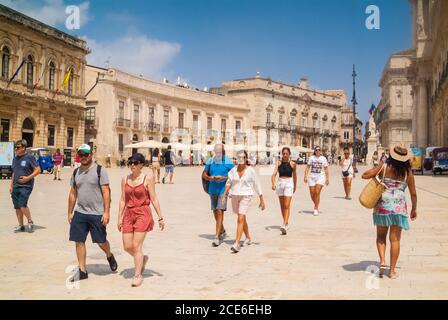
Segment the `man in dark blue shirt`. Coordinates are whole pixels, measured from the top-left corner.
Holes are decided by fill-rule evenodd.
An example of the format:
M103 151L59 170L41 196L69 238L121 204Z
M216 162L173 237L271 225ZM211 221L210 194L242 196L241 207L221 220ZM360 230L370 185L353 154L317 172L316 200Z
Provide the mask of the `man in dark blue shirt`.
M15 143L15 156L12 165L13 173L11 182L10 191L19 224L19 225L15 230L15 232L25 232L24 220L23 216L25 215L28 220L28 232L33 232L34 225L28 205L28 200L34 187L34 179L40 172L40 168L35 158L26 152L27 142L26 140L20 140Z

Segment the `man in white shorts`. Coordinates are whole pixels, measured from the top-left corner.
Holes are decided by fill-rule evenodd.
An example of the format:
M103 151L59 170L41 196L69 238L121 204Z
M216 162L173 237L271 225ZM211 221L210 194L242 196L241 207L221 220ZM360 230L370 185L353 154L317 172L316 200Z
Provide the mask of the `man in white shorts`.
M307 166L305 172L304 182L308 184L310 190L310 194L314 205L314 210L313 212L314 216L319 216L320 193L324 185L329 186L329 174L328 167L329 165L327 160L321 153L321 149L318 145L314 149L314 154L309 158Z

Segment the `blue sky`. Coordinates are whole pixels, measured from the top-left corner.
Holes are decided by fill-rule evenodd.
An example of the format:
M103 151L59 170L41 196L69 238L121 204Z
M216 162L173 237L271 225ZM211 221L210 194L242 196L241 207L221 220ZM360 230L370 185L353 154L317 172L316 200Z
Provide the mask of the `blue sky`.
M302 76L308 77L310 86L321 89L345 89L350 100L352 92L352 64L356 65L358 75L357 84L359 116L364 122L368 117L368 109L372 103L378 104L380 96L378 84L384 65L392 53L409 48L412 42L410 5L407 0L273 0L140 0L114 1L97 0L81 1L59 0L0 0L0 2L72 34L84 37L92 51L88 62L105 67L107 61L111 65L158 80L165 77L174 82L178 76L192 85L200 88L218 86L222 81L254 76L258 70L263 77L271 76L275 80L296 84ZM81 29L72 31L65 29L65 5L80 4L81 12ZM365 27L366 7L372 4L380 8L381 30L369 30Z

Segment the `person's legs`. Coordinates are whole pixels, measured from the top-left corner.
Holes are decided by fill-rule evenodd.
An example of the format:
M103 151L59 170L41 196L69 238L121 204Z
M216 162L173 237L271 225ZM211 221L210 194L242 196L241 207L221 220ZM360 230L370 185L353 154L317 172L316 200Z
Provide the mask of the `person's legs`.
M293 197L285 196L284 199L284 211L283 209L284 215L284 224L287 225L289 224L290 210L290 206L292 198Z
M285 197L283 196L279 196L279 200L280 204L282 217L283 221L283 225L285 222L285 214L284 210L285 206Z
M402 231L401 227L394 225L390 227L390 231L389 238L391 244L390 259L390 276L392 276L396 275L396 271L395 270L398 259L399 258L400 250L401 231Z
M347 185L347 189L346 193L348 198L350 198L351 194L352 179L351 177L347 177L346 180Z
M123 243L123 247L126 252L132 256L134 256L134 247L133 249L134 234L132 233L123 233L122 237Z
M214 213L216 224L216 238L219 238L221 231L223 227L223 211L221 210L215 210Z
M310 186L309 188L311 199L315 205L315 200L316 186Z
M239 245L243 233L245 222L246 222L244 214L238 214L237 221L237 230L235 244Z
M247 218L245 217L244 225L243 227L243 231L245 235L246 239L251 240L251 236L250 235L248 226L247 222Z
M110 248L110 244L106 239L106 241L102 243L98 243L99 247L103 250L107 257L108 258L112 256L112 254Z
M143 260L144 256L142 250L143 243L146 236L146 232L135 232L133 238L133 249L134 255L135 273L135 277L140 277L142 272L143 264Z
M30 211L28 207L25 207L20 209L22 213L22 223L23 221L23 215L27 217L28 223L29 223L33 221L31 215Z
M22 226L24 225L24 221L23 216L24 216L21 209L16 209L16 214L19 225Z
M345 198L348 198L348 187L347 178L345 177L342 178L344 190L345 196Z
M386 257L385 259L386 251L386 240L389 227L377 226L377 234L376 243L379 256L380 260L380 266L382 266L386 265Z
M323 187L322 185L317 184L315 187L314 202L315 206L315 210L317 210L319 209L320 199L320 194Z
M58 177L57 176L58 174L57 173L58 169L57 171L58 166L56 165L55 165L53 170L54 172L53 171L54 175L54 180L57 180Z
M79 265L80 270L84 272L86 272L86 247L84 242L76 242L76 253Z

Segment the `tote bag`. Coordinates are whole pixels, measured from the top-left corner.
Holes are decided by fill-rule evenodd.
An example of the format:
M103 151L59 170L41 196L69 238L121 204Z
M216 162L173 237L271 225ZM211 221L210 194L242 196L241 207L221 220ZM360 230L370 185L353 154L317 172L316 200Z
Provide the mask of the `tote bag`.
M373 178L369 182L364 188L359 196L359 200L362 206L366 208L370 209L374 208L380 199L382 194L385 190L385 186L383 182L386 168L387 164L384 164L382 169L383 173L381 180L379 178L379 173Z

